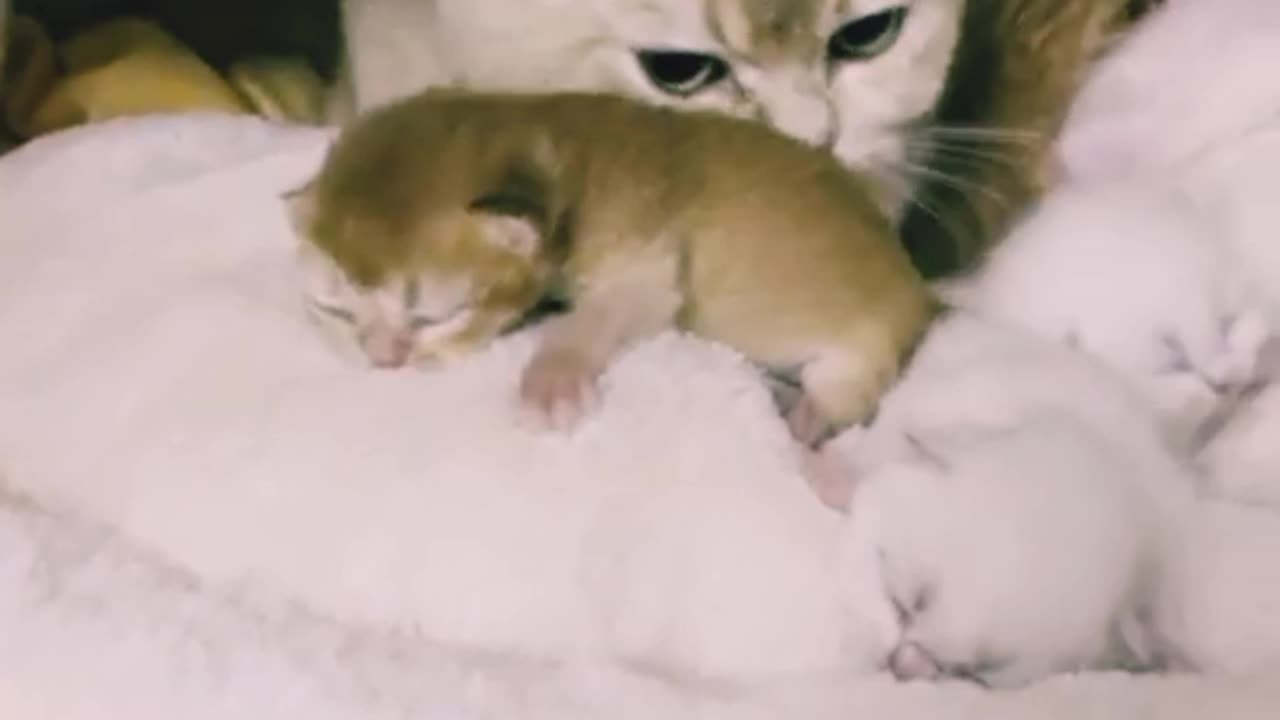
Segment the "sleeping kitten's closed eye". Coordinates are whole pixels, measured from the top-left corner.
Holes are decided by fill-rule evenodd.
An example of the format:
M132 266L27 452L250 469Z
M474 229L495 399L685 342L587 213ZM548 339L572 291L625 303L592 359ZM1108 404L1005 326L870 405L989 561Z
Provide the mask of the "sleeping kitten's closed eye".
M471 351L488 340L509 322L508 314L500 311L486 312L477 306L471 283L461 278L450 279L426 276L392 279L375 288L359 288L348 280L331 262L312 250L304 252L301 266L306 277L305 299L310 315L326 332L326 336L344 353L379 367L434 364Z
M486 195L469 204L463 211L434 219L412 204L391 215L368 212L359 193L344 194L321 182L326 176L284 196L289 218L301 242L296 253L308 313L340 353L376 367L431 366L473 353L513 326L533 308L544 291L546 270L540 254L541 242L537 224L506 199ZM417 248L416 255L397 254L407 244ZM428 192L416 201L427 204L433 196Z

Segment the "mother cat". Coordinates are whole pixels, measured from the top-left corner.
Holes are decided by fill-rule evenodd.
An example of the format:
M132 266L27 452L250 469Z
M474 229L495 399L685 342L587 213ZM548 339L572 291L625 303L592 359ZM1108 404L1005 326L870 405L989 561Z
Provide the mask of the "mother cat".
M608 90L663 104L717 109L766 121L784 133L831 149L846 164L870 175L882 207L901 222L919 263L928 274L970 262L1041 185L1043 152L1083 69L1119 27L1151 0L654 0L342 0L347 51L330 110L333 121L428 86L447 84L486 90Z

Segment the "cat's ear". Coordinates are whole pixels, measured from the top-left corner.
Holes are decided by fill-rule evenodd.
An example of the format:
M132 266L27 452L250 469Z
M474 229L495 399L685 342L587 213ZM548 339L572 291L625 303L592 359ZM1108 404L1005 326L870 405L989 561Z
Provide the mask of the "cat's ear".
M469 209L478 216L484 227L486 238L496 245L522 257L532 258L541 252L549 222L548 186L541 173L526 165L512 165L490 189L477 197L471 203Z
M315 184L314 180L302 186L285 192L281 195L281 199L285 206L287 216L291 225L298 237L307 237L311 233L317 213L318 205L315 189Z

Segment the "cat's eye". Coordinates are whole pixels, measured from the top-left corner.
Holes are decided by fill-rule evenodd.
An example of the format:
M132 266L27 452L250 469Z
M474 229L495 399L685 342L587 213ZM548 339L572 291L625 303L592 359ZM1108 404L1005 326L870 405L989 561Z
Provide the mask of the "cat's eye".
M407 323L410 329L415 332L443 325L459 319L470 309L464 304L452 310L438 314L429 315L417 314L411 314L408 318Z
M340 307L316 301L312 301L311 306L317 311L327 316L347 323L354 324L357 319L355 313L350 310Z
M655 50L638 50L636 54L637 60L652 83L666 93L680 97L691 96L724 80L729 75L729 67L723 59L711 54L687 51Z
M906 7L898 6L852 20L841 27L829 38L827 51L829 59L833 61L850 61L867 60L880 55L892 47L899 37L908 12Z
M961 680L973 683L984 688L991 686L990 676L1004 670L1012 662L981 655L970 662L944 665L943 670L945 675Z

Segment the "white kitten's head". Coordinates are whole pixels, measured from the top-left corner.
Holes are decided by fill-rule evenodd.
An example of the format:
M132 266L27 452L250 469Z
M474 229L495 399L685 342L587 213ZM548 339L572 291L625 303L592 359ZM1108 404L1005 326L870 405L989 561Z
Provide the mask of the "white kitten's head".
M1255 0L1165 0L1093 71L1078 95L1061 136L1061 160L1067 174L1080 180L1160 175L1216 142L1242 134L1280 115L1280 85L1273 80L1280 53L1275 37L1280 30L1280 4Z
M897 637L885 663L901 679L929 679L945 676L973 680L990 687L1016 687L1057 672L1115 665L1131 657L1121 641L1120 624L1133 617L1147 559L1144 517L1126 476L1134 468L1096 431L1062 416L1046 415L1026 427L952 435L938 432L906 438L905 453L857 478L841 553L845 585L856 593L878 585L896 608Z
M1060 187L1027 216L974 274L942 289L951 300L1014 323L1047 339L1063 341L1100 358L1132 379L1179 439L1192 439L1226 401L1260 379L1262 356L1273 333L1269 311L1261 294L1253 291L1219 236L1224 233L1173 193L1134 186L1104 186L1097 188Z
M890 205L905 199L906 187L901 173L913 124L929 115L941 94L959 36L965 0L675 0L630 0L596 4L611 37L600 52L612 53L619 89L658 103L718 109L740 116L760 118L787 134L815 145L830 147L847 164L868 171L879 180Z

